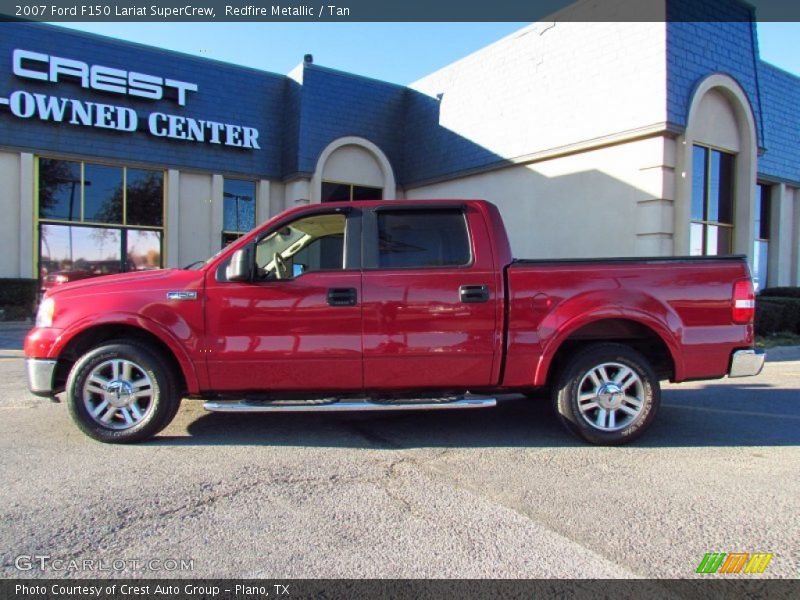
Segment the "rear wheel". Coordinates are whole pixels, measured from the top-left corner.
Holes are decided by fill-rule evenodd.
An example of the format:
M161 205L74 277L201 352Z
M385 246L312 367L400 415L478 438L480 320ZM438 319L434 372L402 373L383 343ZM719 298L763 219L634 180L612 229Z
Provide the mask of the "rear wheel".
M553 401L557 414L568 429L585 440L599 445L617 445L629 442L641 436L654 419L660 403L660 390L658 378L648 360L633 348L620 344L597 344L586 348L574 356L561 371L553 391Z
M168 365L159 354L148 346L133 341L121 340L92 349L81 357L72 368L66 385L68 405L73 419L81 430L89 436L102 442L125 443L141 441L156 434L169 424L176 414L180 400L174 377Z

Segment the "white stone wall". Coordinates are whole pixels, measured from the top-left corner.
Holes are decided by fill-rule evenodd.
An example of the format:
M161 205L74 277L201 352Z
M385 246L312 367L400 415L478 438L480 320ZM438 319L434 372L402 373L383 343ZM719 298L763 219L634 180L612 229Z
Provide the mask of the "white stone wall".
M521 258L549 258L668 255L672 253L674 141L658 136L512 167L405 190L405 197L410 199L437 198L480 198L489 200L499 207L509 233L513 254Z
M597 22L587 23L559 22L540 22L525 28L458 61L412 84L413 88L432 96L442 94L440 124L505 158L521 157L592 141L596 142L615 135L660 127L666 120L666 27L664 23Z
M2 252L0 252L0 277L9 278L23 277L28 278L33 276L32 267L24 272L20 272L20 257L21 243L25 242L32 246L31 232L21 233L20 226L21 192L20 183L20 154L11 152L0 152L0 180L4 189L0 195L0 213L3 217L0 221L0 240L2 240Z

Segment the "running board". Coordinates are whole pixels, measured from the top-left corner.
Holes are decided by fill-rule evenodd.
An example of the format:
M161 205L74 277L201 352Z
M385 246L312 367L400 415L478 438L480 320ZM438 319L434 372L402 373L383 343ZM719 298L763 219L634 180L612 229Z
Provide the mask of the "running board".
M439 401L433 400L375 402L371 401L309 401L305 402L291 401L208 401L203 405L206 410L214 412L244 413L263 412L318 412L363 411L414 410L456 409L488 408L496 406L496 398L459 398L461 399Z

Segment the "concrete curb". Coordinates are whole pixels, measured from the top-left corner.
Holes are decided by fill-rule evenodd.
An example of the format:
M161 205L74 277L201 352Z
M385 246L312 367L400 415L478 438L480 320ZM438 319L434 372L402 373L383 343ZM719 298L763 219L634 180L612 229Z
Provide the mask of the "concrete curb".
M0 331L11 330L16 330L29 329L34 325L30 319L25 321L0 321Z
M780 346L777 347L765 349L767 356L767 362L776 362L800 360L800 346Z

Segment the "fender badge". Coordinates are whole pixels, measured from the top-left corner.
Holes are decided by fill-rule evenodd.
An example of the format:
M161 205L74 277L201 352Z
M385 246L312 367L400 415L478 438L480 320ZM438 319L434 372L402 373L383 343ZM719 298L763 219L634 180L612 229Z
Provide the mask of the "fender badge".
M193 291L173 291L166 294L168 300L197 300L197 292Z

